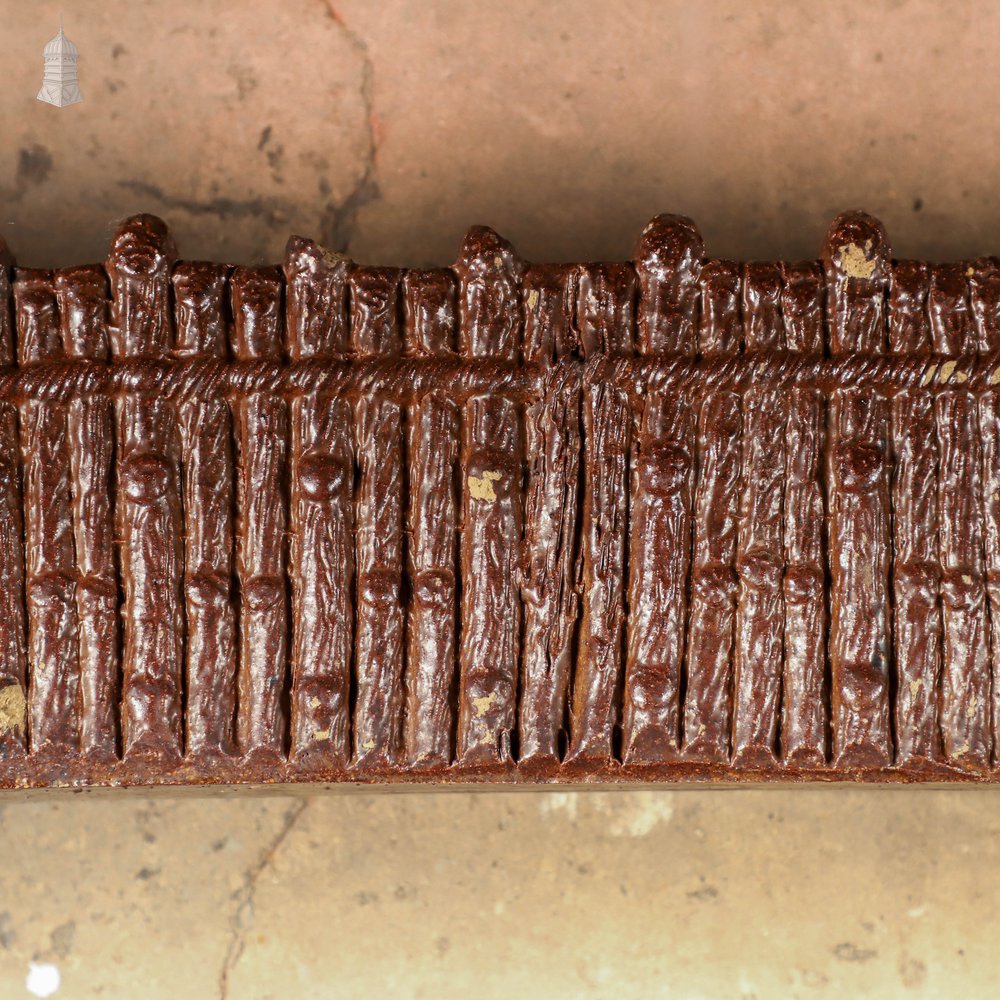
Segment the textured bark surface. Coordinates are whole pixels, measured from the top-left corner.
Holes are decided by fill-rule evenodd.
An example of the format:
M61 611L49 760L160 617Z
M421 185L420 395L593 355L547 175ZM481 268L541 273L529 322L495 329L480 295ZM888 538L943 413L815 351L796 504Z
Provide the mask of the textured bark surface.
M884 228L862 213L846 213L832 224L819 262L711 261L691 220L661 215L640 234L633 263L527 265L490 229L471 229L454 268L416 271L361 266L304 238L291 238L282 268L180 262L168 230L155 216L134 216L118 228L106 266L20 271L3 255L0 317L0 784L11 786L289 782L991 781L997 777L998 646L992 627L1000 605L1000 278L992 258L950 266L893 260Z

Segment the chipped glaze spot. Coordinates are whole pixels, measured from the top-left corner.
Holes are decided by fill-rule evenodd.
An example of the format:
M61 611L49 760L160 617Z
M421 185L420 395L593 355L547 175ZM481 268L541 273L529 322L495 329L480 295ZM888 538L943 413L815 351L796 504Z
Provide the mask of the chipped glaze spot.
M485 470L481 478L473 475L468 475L468 484L470 493L473 498L486 501L494 501L498 498L492 484L501 480L501 473L497 471Z

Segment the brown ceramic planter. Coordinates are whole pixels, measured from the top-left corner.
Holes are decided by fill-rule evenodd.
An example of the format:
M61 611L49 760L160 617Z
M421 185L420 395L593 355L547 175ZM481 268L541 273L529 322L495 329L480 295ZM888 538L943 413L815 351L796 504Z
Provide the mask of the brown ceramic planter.
M633 264L527 265L491 230L471 229L454 268L416 271L358 266L299 237L290 240L283 269L180 262L164 223L136 216L119 227L106 267L2 271L0 419L0 785L9 786L338 782L384 783L774 781L994 781L1000 643L991 630L1000 599L1000 268L992 258L948 266L894 260L878 222L854 212L833 223L820 261L795 264L709 260L690 221L662 215L641 234Z

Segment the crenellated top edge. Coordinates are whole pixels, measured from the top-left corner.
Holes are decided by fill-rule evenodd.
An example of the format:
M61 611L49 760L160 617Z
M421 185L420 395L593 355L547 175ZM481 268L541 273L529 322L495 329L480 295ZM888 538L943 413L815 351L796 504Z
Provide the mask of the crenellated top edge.
M697 264L705 259L705 244L696 224L688 217L663 213L650 221L641 234L635 246L634 260L637 270L660 280L668 280L671 275L680 272L692 272Z
M315 241L306 237L291 235L286 244L284 259L284 268L287 275L306 273L315 274L325 271L343 270L351 264L350 258L336 251L324 247Z
M927 266L944 266L949 262L927 263L895 258L886 228L880 220L859 208L840 213L830 224L816 260L830 263L847 277L860 278L876 277L870 268L891 264L918 263ZM638 272L663 281L678 271L690 271L712 258L696 222L685 215L662 213L649 220L635 242L630 262ZM118 222L109 247L108 264L144 273L181 257L168 222L152 213L137 213ZM467 230L451 268L457 272L485 272L500 266L518 274L528 265L510 241L487 225L473 225ZM281 264L286 271L313 273L355 265L350 256L326 247L309 237L293 234L288 238ZM982 268L1000 267L1000 255L986 255L952 263ZM0 268L16 267L16 254L0 236ZM220 261L230 268L237 265ZM750 257L746 262L764 259ZM532 262L561 264L569 262Z
M292 234L280 264L253 267L182 259L167 222L151 214L133 215L117 225L105 263L57 269L18 268L10 251L0 241L0 297L25 303L43 318L51 298L53 318L69 355L103 356L106 343L115 357L329 358L448 352L514 362L599 353L700 357L738 355L759 350L835 355L849 353L967 355L1000 350L1000 258L989 256L949 264L896 259L883 223L854 209L833 220L817 259L804 261L741 261L709 257L697 225L684 215L662 214L652 219L636 240L633 260L620 263L533 263L520 257L510 242L487 226L470 227L451 266L413 269L363 266L309 238ZM0 365L43 360L49 350L15 348L22 335L37 338L37 329L18 330L14 308L0 309ZM360 316L380 314L385 330L376 343L360 342L354 330ZM595 288L615 300L606 317L592 314ZM409 327L428 310L423 333L431 339L421 343Z
M162 272L179 256L177 246L166 222L157 216L143 213L128 217L119 224L113 236L108 259L108 271L120 271L134 275L149 275Z
M892 256L892 250L886 230L880 221L860 210L853 210L839 214L828 230L821 252L821 257L840 279L853 279L873 284L887 282Z

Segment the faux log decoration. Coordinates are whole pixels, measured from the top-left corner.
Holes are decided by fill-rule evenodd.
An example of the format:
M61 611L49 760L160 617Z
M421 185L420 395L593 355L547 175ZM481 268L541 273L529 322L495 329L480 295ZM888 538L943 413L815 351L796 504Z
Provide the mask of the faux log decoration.
M492 230L472 228L453 267L421 270L364 267L296 236L279 268L180 261L165 223L145 214L120 225L105 266L21 270L0 246L0 787L322 783L995 782L1000 773L1000 281L1000 262L990 257L951 265L894 260L882 225L858 211L834 220L819 261L745 263L710 259L691 220L661 215L644 230L631 263L527 264Z

